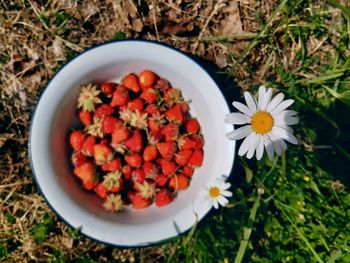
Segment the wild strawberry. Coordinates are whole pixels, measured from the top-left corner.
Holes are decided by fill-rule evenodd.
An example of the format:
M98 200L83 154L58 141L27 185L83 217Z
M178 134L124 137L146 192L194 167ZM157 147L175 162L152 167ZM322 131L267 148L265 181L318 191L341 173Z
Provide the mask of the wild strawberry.
M174 122L180 124L184 121L184 117L180 106L177 104L165 112L165 116L169 122Z
M185 175L181 174L177 175L174 175L170 178L169 183L169 187L175 190L175 191L182 190L186 189L187 188L189 184L189 180Z
M161 134L165 136L165 141L173 141L177 140L177 139L179 135L179 128L176 124L172 123L168 123L161 131Z
M99 118L103 118L103 117L112 115L114 112L114 108L111 106L107 104L102 104L101 106L96 109L94 116Z
M102 122L102 132L105 134L109 134L113 133L113 132L116 128L116 127L124 125L123 124L123 122L119 119L115 119L117 118L110 116L108 116L104 118Z
M92 156L94 153L94 147L96 143L96 138L94 136L90 135L86 137L83 143L81 150L84 155L88 156Z
M165 123L164 115L163 115L159 113L155 113L153 116L148 119L148 125L150 130L155 133L159 133L160 132L162 128L164 123Z
M186 129L187 133L196 134L198 133L200 128L199 124L197 120L192 118L193 119L188 120L186 124Z
M132 174L133 170L132 170L131 166L127 165L124 165L122 168L122 173L125 179L131 179Z
M159 152L162 157L168 159L172 158L176 150L176 146L175 142L171 141L167 142L157 143L157 148Z
M88 161L88 158L80 152L73 152L71 159L72 162L75 167L79 166Z
M176 163L183 166L187 165L188 162L192 154L192 150L181 150L183 151L179 151L176 155L175 153L175 159Z
M176 163L172 161L170 161L166 159L160 159L159 162L160 166L161 164L162 173L167 176L173 174L175 171L177 167Z
M96 137L103 138L102 125L103 118L95 117L93 119L93 124L90 125L85 128L86 133L92 135Z
M182 168L182 174L186 175L188 177L192 177L193 173L194 173L194 169L188 166L186 166Z
M116 171L118 172L111 172L104 176L103 178L104 178L102 183L103 185L107 190L107 191L115 193L119 192L123 185L122 175L120 171Z
M105 171L114 172L118 171L121 166L121 162L120 159L116 158L115 158L110 161L106 163L104 163L101 167L102 170Z
M180 107L183 114L186 115L188 112L189 114L189 107L188 102L182 101L184 102L178 102L178 104Z
M147 199L143 197L138 193L134 195L132 199L132 207L135 209L142 209L147 207L151 204L152 200L153 199Z
M113 130L112 137L111 146L114 147L118 146L121 143L126 140L130 137L130 133L129 129L124 126L117 126L114 131Z
M179 138L178 142L178 146L180 149L181 150L186 150L194 148L196 146L196 142L192 140L189 136L183 136Z
M133 154L126 155L125 157L125 161L132 167L136 168L140 167L142 163L142 159L141 155L137 153L133 153Z
M88 111L90 112L95 110L95 104L99 104L103 102L101 100L98 96L100 92L100 90L97 90L97 86L90 84L81 87L80 93L78 99L78 108L82 108L84 111Z
M155 89L162 91L162 92L167 90L170 89L170 83L166 80L162 78L161 78L159 79L158 79L154 86Z
M143 143L142 136L139 130L137 130L139 129L135 130L132 136L126 141L125 141L124 145L132 151L138 152L139 151L143 148Z
M180 90L172 88L170 88L166 90L163 97L165 104L171 107L175 104L179 103L184 102L184 100L183 98Z
M172 202L173 198L170 192L164 189L163 189L156 193L155 200L155 202L156 206L161 207L166 205Z
M122 80L122 84L128 89L136 93L140 91L140 87L138 78L137 76L133 74L129 74Z
M116 212L123 210L125 207L124 203L123 202L122 198L120 194L109 194L105 200L105 201L103 204L103 206L107 211Z
M119 85L116 91L114 91L110 105L113 107L117 107L122 106L127 104L129 100L129 95L127 91L124 87L120 86Z
M101 144L96 144L94 147L94 158L97 164L101 165L112 160L113 156L113 153L111 149L107 145Z
M158 78L155 73L149 70L143 70L139 75L139 82L142 89L143 90L150 88L157 80Z
M107 145L108 147L109 143L109 140L106 138L104 138L100 140L100 144Z
M94 190L99 197L103 198L103 199L107 197L107 190L105 186L101 183L99 183L94 189Z
M69 135L69 140L70 144L75 151L80 151L82 147L84 140L84 133L81 131L76 130L76 131L71 132L70 137Z
M163 174L158 174L155 179L155 182L157 186L162 187L166 185L168 181L168 177Z
M197 134L194 134L190 136L191 140L194 140L192 141L196 142L196 144L194 148L196 149L200 149L203 148L204 142L204 140L202 136Z
M155 191L156 187L154 183L146 180L142 183L135 182L134 189L136 189L138 193L139 194L144 198L149 199L153 198L154 194L155 196Z
M98 184L98 182L96 181L82 181L83 188L87 190L91 190L95 188Z
M136 169L132 174L132 179L134 183L140 183L142 184L144 182L145 178L145 172L141 169Z
M195 149L192 154L192 155L189 160L188 163L189 166L192 167L200 167L202 165L203 159L203 151L199 149Z
M158 166L154 163L149 161L145 161L142 166L143 170L145 174L146 178L154 179L158 174L159 173Z
M157 106L154 104L150 104L145 108L147 109L145 109L147 113L151 116L156 113L160 114L159 113L159 110Z
M136 193L134 192L136 191L128 191L127 193L127 197L130 202L132 203L132 201Z
M105 82L107 83L102 83L101 85L101 89L104 94L108 97L112 96L114 90L116 86L116 84L111 82Z
M143 108L144 108L144 104L142 100L139 98L137 98L133 100L128 103L128 108L129 108L133 111L137 111L142 112Z
M83 125L87 126L92 124L92 116L91 112L82 110L83 111L80 111L78 115L79 115L79 118Z
M74 174L79 177L82 181L88 182L92 182L96 181L95 178L95 165L91 162L86 162L81 165L75 168L74 170Z
M149 145L147 146L146 146L143 153L143 157L144 161L151 161L156 159L158 155L158 153L157 148L153 145Z
M141 93L140 98L147 102L147 103L151 104L156 102L157 100L157 93L154 88L149 88L145 90Z

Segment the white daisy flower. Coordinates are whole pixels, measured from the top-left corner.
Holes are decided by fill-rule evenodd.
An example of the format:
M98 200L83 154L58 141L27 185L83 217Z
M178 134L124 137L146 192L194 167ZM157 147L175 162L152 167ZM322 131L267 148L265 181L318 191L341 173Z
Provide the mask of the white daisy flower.
M205 199L208 206L213 207L213 205L215 209L218 209L219 205L224 206L228 203L228 199L225 197L231 197L232 193L231 192L227 190L231 185L230 183L226 183L223 179L217 179L214 185L210 186L211 187L206 187L201 190L201 192L204 196Z
M272 100L272 88L267 89L261 85L258 92L258 101L250 92L245 92L244 95L247 106L239 102L234 101L232 105L242 113L229 113L225 118L225 122L233 124L238 124L243 126L227 134L227 137L232 140L239 140L245 138L239 149L238 154L241 156L245 155L248 159L252 158L255 152L257 160L261 159L265 149L270 160L272 160L275 152L279 155L287 149L285 140L293 144L299 144L296 138L293 134L293 130L289 126L299 122L295 116L298 112L291 110L285 110L295 102L292 99L284 100L284 93L278 93Z

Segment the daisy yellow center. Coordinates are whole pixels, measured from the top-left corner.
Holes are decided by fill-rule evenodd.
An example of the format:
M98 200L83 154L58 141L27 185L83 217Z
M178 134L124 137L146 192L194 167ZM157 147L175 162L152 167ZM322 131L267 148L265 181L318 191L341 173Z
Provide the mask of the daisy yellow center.
M258 111L260 112L256 112L251 118L251 126L253 131L259 134L265 134L271 131L273 126L274 122L273 118L270 113L263 111Z
M220 194L220 189L217 187L211 187L209 190L209 195L213 198L217 198Z

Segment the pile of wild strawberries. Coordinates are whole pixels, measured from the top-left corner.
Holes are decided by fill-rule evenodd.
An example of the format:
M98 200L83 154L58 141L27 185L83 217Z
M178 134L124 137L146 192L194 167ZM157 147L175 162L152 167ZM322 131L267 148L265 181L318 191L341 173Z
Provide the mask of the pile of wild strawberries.
M174 198L178 191L186 189L193 174L195 168L202 165L203 157L203 139L198 121L190 116L188 102L184 101L180 90L171 87L168 81L159 77L150 70L144 70L139 75L131 74L126 75L120 84L108 82L97 86L90 84L82 86L78 99L78 116L84 128L75 130L70 133L69 141L73 151L71 160L74 166L74 174L81 180L83 187L87 190L92 190L100 197L104 199L103 207L110 211L120 211L130 202L135 210L150 206L154 202L159 207L169 204Z

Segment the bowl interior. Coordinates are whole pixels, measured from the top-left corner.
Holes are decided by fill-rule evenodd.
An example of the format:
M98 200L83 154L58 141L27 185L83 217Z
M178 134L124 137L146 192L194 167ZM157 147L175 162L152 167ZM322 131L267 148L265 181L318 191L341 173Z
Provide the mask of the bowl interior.
M212 184L214 180L222 175L228 175L232 167L234 155L234 143L229 141L225 137L225 133L232 129L232 126L223 123L224 115L228 112L228 108L223 97L210 77L197 65L187 57L167 47L147 42L130 41L107 44L87 51L66 65L52 80L47 87L37 107L31 130L31 151L32 163L38 184L47 200L56 212L74 227L82 227L82 232L101 241L119 245L136 245L152 242L156 242L173 236L188 229L196 220L195 212L201 218L210 210L203 207L203 201L199 197L200 188ZM68 143L68 135L72 128L78 128L79 124L76 114L76 104L80 86L89 83L100 83L106 81L118 81L123 76L131 72L138 73L146 68L152 70L169 81L172 86L181 90L186 100L191 100L190 107L191 115L198 118L201 126L205 141L203 166L196 170L188 190L180 192L174 202L167 206L158 208L154 205L146 209L136 211L129 208L120 213L110 213L103 210L101 201L94 193L82 190L79 180L71 173L73 169L70 159L71 152ZM132 232L139 233L141 238L130 237Z

